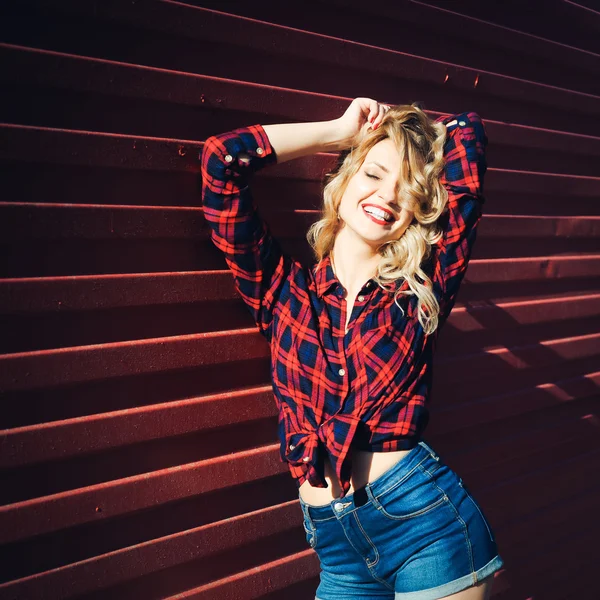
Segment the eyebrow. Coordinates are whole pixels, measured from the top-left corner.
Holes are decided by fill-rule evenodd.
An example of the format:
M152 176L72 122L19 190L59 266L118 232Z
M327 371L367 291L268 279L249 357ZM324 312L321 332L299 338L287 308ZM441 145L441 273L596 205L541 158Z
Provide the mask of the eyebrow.
M379 163L375 161L371 161L367 164L374 164L384 171L384 172L388 173L390 172L386 167Z

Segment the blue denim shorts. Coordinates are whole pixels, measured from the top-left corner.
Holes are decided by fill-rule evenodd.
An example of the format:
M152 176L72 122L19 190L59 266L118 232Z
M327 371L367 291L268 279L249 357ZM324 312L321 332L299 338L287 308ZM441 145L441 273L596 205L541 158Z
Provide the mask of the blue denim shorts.
M399 600L436 600L473 586L502 567L504 563L499 555L494 534L482 511L458 475L446 465L429 445L421 440L407 455L372 482L341 499L335 499L328 505L312 506L300 499L307 542L316 552L320 561L320 583L316 592L316 600L347 600L380 598Z

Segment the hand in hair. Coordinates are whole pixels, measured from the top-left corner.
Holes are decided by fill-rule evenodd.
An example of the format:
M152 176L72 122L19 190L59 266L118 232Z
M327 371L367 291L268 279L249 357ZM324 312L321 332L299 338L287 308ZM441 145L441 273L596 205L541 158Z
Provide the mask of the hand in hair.
M389 107L388 105L381 103L369 98L356 98L351 103L342 116L336 120L338 128L338 134L346 148L358 142L361 133L366 129L370 128L377 129Z
M385 113L390 107L369 98L356 98L351 103L341 117L327 121L264 125L264 130L276 154L279 163L320 152L327 152L343 150L357 143L360 138L360 134L370 127L377 128L381 122Z

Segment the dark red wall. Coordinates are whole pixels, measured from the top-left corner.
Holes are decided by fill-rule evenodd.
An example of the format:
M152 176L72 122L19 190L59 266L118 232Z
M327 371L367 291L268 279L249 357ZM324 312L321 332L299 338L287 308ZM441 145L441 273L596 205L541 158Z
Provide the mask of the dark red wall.
M467 279L439 344L428 438L462 476L491 520L506 567L496 578L494 600L597 599L600 480L599 356L600 348L600 79L599 14L584 0L519 3L324 0L320 2L195 2L195 6L166 1L31 0L0 4L2 95L0 137L0 598L156 599L163 598L294 600L314 597L319 563L304 538L295 485L278 456L275 406L269 386L268 349L235 291L224 260L210 242L199 205L198 155L205 137L241 125L336 118L353 97L367 95L389 103L424 102L431 115L475 109L484 118L490 142L485 214ZM258 176L254 186L261 211L286 247L307 261L311 258L304 234L318 207L321 177L336 158L325 154L271 168Z

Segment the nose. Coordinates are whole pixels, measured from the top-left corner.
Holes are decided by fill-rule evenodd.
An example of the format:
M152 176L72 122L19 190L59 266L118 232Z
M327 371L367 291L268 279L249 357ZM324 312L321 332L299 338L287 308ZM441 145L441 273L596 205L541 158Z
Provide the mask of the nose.
M378 190L377 195L383 200L387 203L391 204L395 204L398 196L398 187L395 181L387 180L382 182Z

